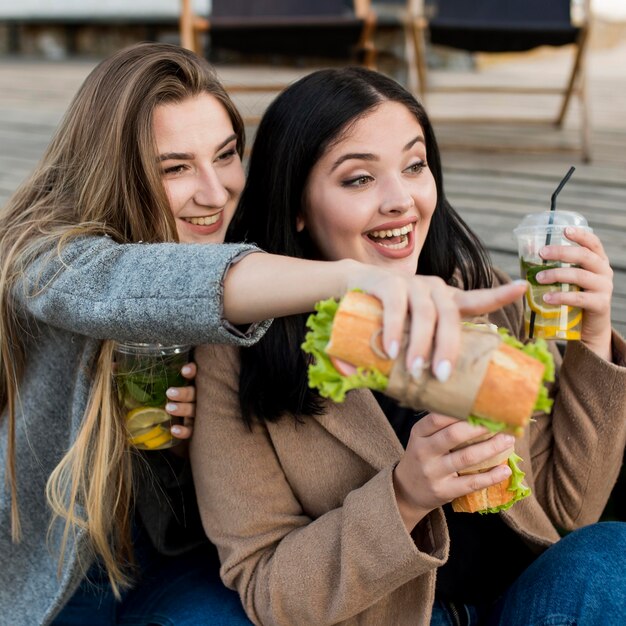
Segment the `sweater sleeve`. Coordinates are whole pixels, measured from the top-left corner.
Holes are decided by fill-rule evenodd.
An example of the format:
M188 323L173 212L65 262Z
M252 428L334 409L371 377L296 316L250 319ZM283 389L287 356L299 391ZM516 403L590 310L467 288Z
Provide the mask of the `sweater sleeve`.
M247 614L255 624L335 624L360 613L408 581L434 570L447 559L448 539L441 510L435 510L411 536L405 529L395 503L391 467L384 468L348 493L340 505L314 516L308 513L290 483L290 475L283 467L295 464L307 479L315 481L315 468L298 465L298 450L288 449L289 460L282 458L277 450L274 432L295 427L291 417L270 425L255 422L249 430L243 423L238 407L238 359L235 349L204 345L198 352L198 417L191 447L191 458L200 511L207 534L218 549L222 565L221 574L226 585L238 591ZM320 454L333 464L331 448L320 446Z
M49 325L94 338L197 345L205 342L251 344L263 334L269 323L255 324L246 332L240 332L223 319L223 280L230 266L248 253L259 249L246 244L117 244L109 237L79 237L69 242L58 255L56 250L44 253L29 267L13 292L18 304L32 317Z

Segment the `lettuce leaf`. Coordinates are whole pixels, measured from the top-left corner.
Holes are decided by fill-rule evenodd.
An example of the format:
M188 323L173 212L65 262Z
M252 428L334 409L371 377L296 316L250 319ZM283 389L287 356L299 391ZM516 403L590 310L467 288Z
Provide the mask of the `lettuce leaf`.
M518 463L522 461L521 457L514 453L508 459L508 463L512 473L508 490L514 492L514 497L508 502L502 505L485 509L478 511L479 514L497 513L508 509L514 505L517 501L527 497L531 494L531 489L522 483L526 474L519 468Z
M502 432L507 432L517 437L523 435L524 428L507 424L506 423L493 421L487 418L472 415L468 415L467 421L474 426L481 426L486 428L490 431L495 433Z
M367 370L359 367L354 375L342 376L335 368L325 351L330 339L332 324L339 305L338 301L331 298L317 303L315 307L316 312L309 316L306 324L309 329L301 348L313 357L314 362L309 365L308 372L309 387L318 389L320 395L336 402L343 402L347 392L353 389L364 388L380 391L384 391L388 383L388 378L377 370Z

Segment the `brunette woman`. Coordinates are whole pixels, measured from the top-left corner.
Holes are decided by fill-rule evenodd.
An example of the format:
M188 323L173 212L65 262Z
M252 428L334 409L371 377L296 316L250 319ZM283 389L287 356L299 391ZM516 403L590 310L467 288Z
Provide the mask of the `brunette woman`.
M582 342L569 342L562 365L555 349L558 374L552 415L540 415L515 444L533 494L499 515L453 513L448 503L455 498L507 479L510 469L502 466L477 475L461 476L462 470L512 446L511 438L502 434L454 453L456 446L484 433L484 429L445 416L411 411L365 389L352 391L340 405L320 398L307 384L307 359L301 350L306 315L278 319L255 346L242 349L205 346L197 350L198 422L190 450L204 528L219 550L225 585L237 590L252 622L265 625L357 625L498 624L505 626L552 624L620 624L626 614L626 526L618 523L596 524L617 476L626 440L626 343L610 326L611 269L598 236L574 230L569 236L579 247L546 246L544 259L561 259L579 267L547 270L539 281L577 283L585 292L561 294L557 303L583 306ZM319 71L290 86L269 106L257 132L246 185L227 239L254 241L268 251L312 259L336 260L349 258L468 290L509 280L491 266L482 245L445 198L438 147L426 112L406 90L384 75L357 68ZM523 339L522 304L518 301L492 313L489 320ZM448 369L434 354L422 353L423 363L433 360L435 372L445 379ZM560 531L580 529L559 541Z

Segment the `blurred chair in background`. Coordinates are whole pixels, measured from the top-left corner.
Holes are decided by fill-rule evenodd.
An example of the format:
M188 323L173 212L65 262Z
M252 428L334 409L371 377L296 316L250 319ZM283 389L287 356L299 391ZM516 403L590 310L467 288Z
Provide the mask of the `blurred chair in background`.
M180 31L182 46L201 54L201 33L208 33L209 39L207 55L214 59L217 50L233 51L245 55L245 64L260 59L266 66L269 60L279 58L281 62L289 65L307 58L342 60L371 68L375 68L376 52L374 41L376 18L368 0L213 0L210 18L193 14L190 0L181 0ZM285 87L285 83L260 84L252 83L243 85L228 85L229 92L259 92L278 91Z
M576 19L572 19L571 0L407 0L406 17L407 31L413 45L413 54L409 60L411 72L416 72L418 91L423 99L429 92L478 92L536 94L554 94L562 96L558 113L552 120L556 126L562 127L572 96L579 98L581 150L584 161L590 161L590 140L585 73L585 57L590 25L590 0L582 0ZM429 82L425 55L427 42L469 52L493 53L529 51L540 46L556 46L573 45L573 63L569 76L565 76L563 86L514 86L496 85L436 87ZM529 120L515 118L501 121L512 123ZM466 118L462 121L471 121L475 118Z

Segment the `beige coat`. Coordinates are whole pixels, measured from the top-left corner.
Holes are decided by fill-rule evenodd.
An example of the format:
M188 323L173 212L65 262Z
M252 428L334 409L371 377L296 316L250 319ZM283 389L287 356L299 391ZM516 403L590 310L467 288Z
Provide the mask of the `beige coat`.
M241 420L238 397L239 350L218 346L203 346L196 354L199 368L197 418L191 452L199 504L206 532L219 549L224 583L238 591L250 619L256 624L298 626L337 624L377 626L429 625L437 569L448 557L449 539L442 509L433 510L409 536L398 512L392 482L392 470L403 454L402 446L372 394L366 390L352 391L342 405L329 403L326 414L297 422L289 416L277 423L255 424L250 432ZM533 494L501 516L538 553L560 538L555 527L572 529L598 520L619 470L626 439L626 368L604 362L579 343L571 343L560 370L558 394L552 416L541 415L516 447ZM513 306L491 318L517 333L521 324L521 307ZM626 343L614 334L614 360L624 365Z

